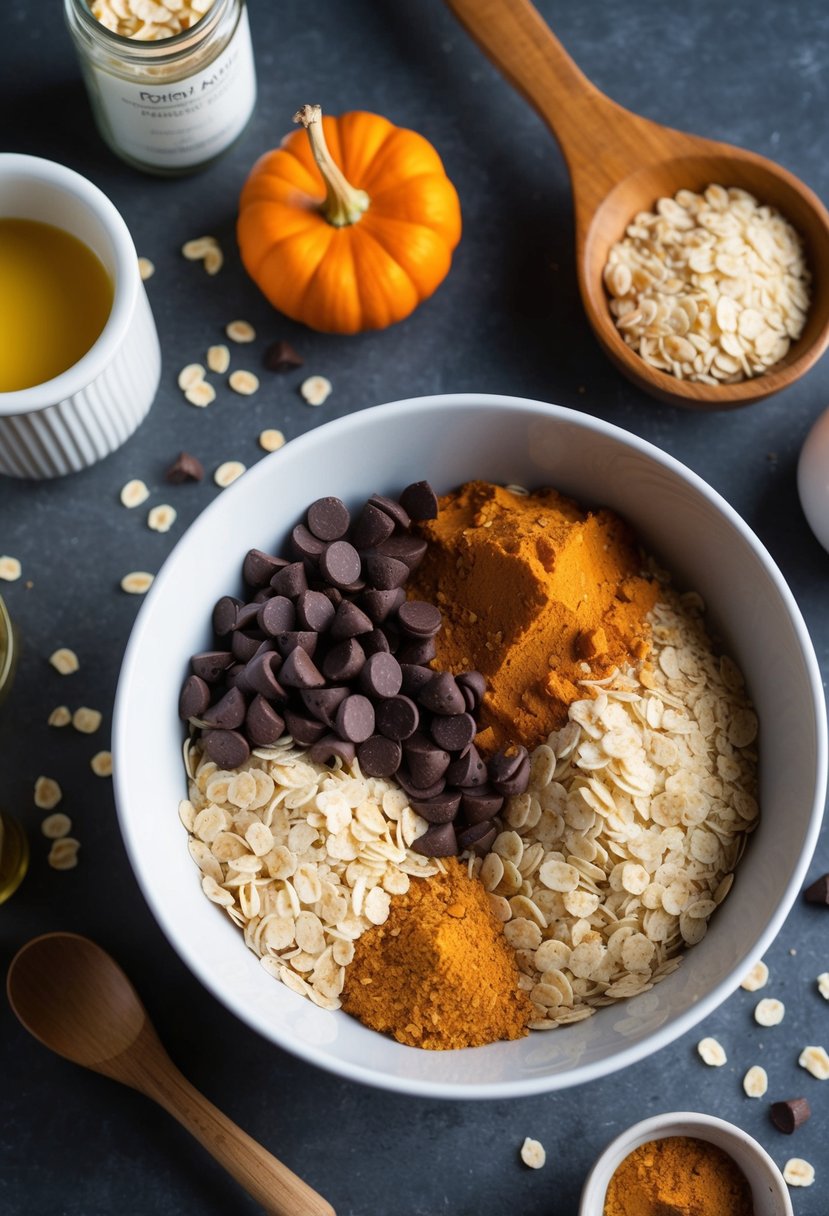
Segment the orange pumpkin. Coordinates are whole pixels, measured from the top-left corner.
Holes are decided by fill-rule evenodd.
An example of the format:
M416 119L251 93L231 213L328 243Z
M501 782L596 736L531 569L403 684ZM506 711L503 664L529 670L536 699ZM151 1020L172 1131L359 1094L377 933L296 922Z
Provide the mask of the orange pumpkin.
M243 265L275 308L294 319L323 332L348 333L385 327L408 316L420 302L430 296L446 276L461 232L459 199L434 148L421 136L372 113L358 112L323 118L319 106L305 106L294 118L306 128L289 134L280 148L267 153L254 165L241 194L237 233Z

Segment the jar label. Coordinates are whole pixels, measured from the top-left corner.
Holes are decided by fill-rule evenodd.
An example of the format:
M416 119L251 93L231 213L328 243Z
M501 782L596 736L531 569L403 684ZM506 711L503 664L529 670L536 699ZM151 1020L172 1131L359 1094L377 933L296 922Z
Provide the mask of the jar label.
M232 37L222 53L200 72L182 79L154 84L150 79L137 83L109 75L96 65L92 67L105 122L113 142L123 154L148 166L173 169L192 167L210 159L224 150L243 129L253 108L256 94L255 72L247 11L245 7Z

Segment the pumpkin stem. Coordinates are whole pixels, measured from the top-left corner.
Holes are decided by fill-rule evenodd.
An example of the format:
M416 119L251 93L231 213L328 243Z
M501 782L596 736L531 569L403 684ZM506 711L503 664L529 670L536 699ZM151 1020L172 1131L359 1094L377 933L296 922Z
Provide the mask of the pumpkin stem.
M321 107L317 105L304 105L294 116L293 121L301 124L307 129L313 155L326 186L326 198L320 207L321 213L330 224L337 227L346 226L358 222L371 203L367 192L353 188L347 180L339 167L334 161L326 142L323 128Z

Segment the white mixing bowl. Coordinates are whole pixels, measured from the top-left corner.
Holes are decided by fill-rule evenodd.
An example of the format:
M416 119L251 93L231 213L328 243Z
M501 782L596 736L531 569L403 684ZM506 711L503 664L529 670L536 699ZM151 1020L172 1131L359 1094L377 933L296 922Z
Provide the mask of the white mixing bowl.
M700 1021L726 998L775 937L802 883L817 837L824 803L827 759L826 716L818 666L803 619L777 567L748 527L716 492L670 456L613 426L562 408L515 398L467 394L416 399L365 410L314 430L262 461L210 505L183 537L163 567L139 613L121 670L114 726L115 789L121 826L131 861L145 897L174 948L211 993L265 1038L317 1065L358 1081L404 1092L438 1097L487 1098L527 1095L589 1081L654 1053ZM344 1013L320 1010L267 975L223 911L205 899L176 808L186 789L176 702L190 654L209 646L211 605L222 595L237 592L243 555L253 546L276 553L293 526L316 497L336 494L354 506L374 491L393 493L424 477L441 493L471 478L536 487L549 484L589 505L613 507L634 525L646 547L674 572L678 586L701 592L731 654L743 670L761 722L761 822L740 864L733 890L712 921L709 933L672 975L641 997L605 1008L585 1022L511 1042L451 1052L433 1052L402 1046L365 1028Z

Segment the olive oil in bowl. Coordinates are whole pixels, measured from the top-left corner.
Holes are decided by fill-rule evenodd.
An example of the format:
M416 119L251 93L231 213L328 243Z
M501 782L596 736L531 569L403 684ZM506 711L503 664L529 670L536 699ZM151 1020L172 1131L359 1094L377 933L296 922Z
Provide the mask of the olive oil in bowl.
M27 219L0 217L0 393L27 389L60 375L79 361L98 339L110 314L113 301L113 282L99 258L82 241L53 225Z

